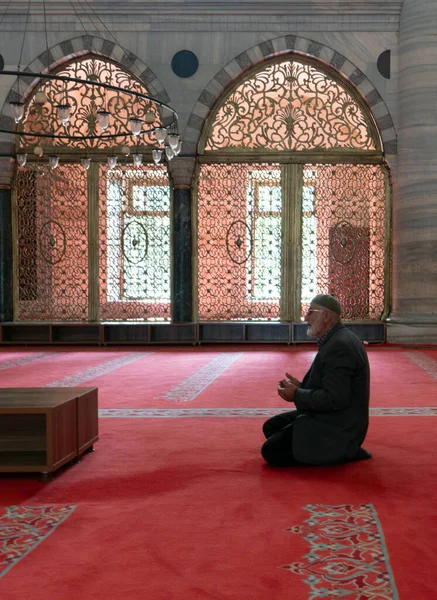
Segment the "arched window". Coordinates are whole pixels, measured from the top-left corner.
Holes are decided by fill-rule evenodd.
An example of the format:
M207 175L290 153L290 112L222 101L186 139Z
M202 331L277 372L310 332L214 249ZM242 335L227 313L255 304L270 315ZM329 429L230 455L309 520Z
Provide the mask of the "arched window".
M62 138L46 139L43 143L43 157L37 158L33 152L38 138L23 137L21 151L26 151L30 158L24 168L19 168L15 181L17 240L15 320L99 321L170 321L170 186L166 167L152 162L151 151L154 142L148 134L143 136L141 144L126 132L126 122L131 114L143 120L147 112L154 112L158 124L160 117L151 103L134 103L132 95L90 86L82 83L52 79L34 88L26 106L24 127L57 134L64 132L82 139L68 140ZM144 84L115 64L95 56L86 56L62 66L56 74L73 78L93 80L148 94ZM80 134L91 136L98 133L97 112L102 110L112 113L109 128L105 133L118 135L116 140L99 136L85 140ZM77 118L63 127L57 117L56 106L67 102ZM49 153L61 156L58 168L52 170L45 159ZM105 160L108 153L118 156L117 166L109 168ZM136 166L129 155L131 151L144 156L142 165ZM83 156L92 159L88 171L81 164ZM46 101L40 100L42 90Z
M388 262L386 238L388 179L381 149L381 140L371 112L354 88L327 66L307 58L295 56L291 58L280 58L256 67L226 92L206 123L199 146L201 164L198 177L197 220L197 308L199 320L301 320L311 299L317 293L331 293L341 301L346 319L380 319L385 311Z

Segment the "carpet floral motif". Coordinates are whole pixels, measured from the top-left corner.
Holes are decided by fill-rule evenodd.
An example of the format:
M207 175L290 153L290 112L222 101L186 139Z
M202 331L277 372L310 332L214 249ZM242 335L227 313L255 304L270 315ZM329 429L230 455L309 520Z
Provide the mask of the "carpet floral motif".
M357 506L347 505L330 506L324 505L308 505L304 508L312 514L304 521L305 525L293 527L287 530L295 534L300 534L310 545L309 552L303 557L303 562L297 562L281 567L304 577L303 581L311 588L308 600L315 600L321 598L346 598L350 600L399 600L390 567L382 530L374 507L370 503Z
M57 526L70 516L76 506L55 505L23 506L6 507L5 512L0 518L0 578L4 576L7 572L55 530Z

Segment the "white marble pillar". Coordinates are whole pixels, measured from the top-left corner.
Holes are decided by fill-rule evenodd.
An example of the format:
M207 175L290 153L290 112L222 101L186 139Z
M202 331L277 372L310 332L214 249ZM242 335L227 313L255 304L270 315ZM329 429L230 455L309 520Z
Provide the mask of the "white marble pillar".
M388 328L388 342L437 342L437 0L404 0L400 23L399 120L398 139L398 165L393 198L393 263L392 312Z

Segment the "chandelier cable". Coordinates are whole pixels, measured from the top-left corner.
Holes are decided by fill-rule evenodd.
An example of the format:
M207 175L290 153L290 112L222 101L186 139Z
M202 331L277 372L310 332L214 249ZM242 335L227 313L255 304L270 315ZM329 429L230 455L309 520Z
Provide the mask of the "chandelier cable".
M50 72L52 56L49 44L50 9L47 0L41 0L43 19L35 21L37 31L41 21L44 29L45 52L38 56L43 68L35 73L29 66L22 71L26 40L32 20L34 0L28 0L17 69L0 71L0 76L16 76L15 82L12 86L9 105L15 126L0 125L0 132L14 135L23 142L16 143L16 156L20 167L25 166L28 149L23 143L25 139L36 138L37 142L33 152L39 160L44 151L38 141L58 140L75 142L87 140L114 140L131 138L136 149L134 164L141 164L140 136L152 133L152 145L163 146L152 150L152 157L156 164L166 156L168 160L180 152L182 141L178 133L178 114L171 106L157 97L138 91L137 86L122 87L115 82L99 81L93 72L89 77L79 78L68 71L66 76ZM116 37L88 0L68 0L76 20L76 31L84 31L83 48L92 54L101 54L95 47L95 38L112 43L123 50ZM89 90L102 91L104 105L93 117L101 129L97 134L93 126L88 133L70 129L74 98L69 98L69 84L85 85ZM44 128L39 120L34 118L35 128L31 117L28 130L24 124L28 116L27 110L40 110L50 102L44 86L46 82L58 83L62 88L62 99L52 106L52 113L57 119L57 124L51 122ZM109 92L130 96L131 112L118 123L107 107ZM124 48L125 60L132 75L142 82L141 68L132 53ZM0 24L6 20L12 0L8 0L6 9L1 16ZM52 168L56 168L60 158L54 154L49 156ZM111 117L116 124L111 133L106 131ZM33 81L31 86L23 88L25 74L26 81ZM55 151L59 144L43 145ZM68 129L59 131L59 123ZM85 141L85 155L89 148ZM37 90L32 99L32 89ZM86 155L83 161L90 161ZM45 115L51 110L46 108Z
M46 6L46 0L43 0L43 4L44 22L45 35L46 47L46 63L47 71L49 68L49 54L48 33L47 21Z
M11 4L12 0L9 0L7 5L5 11L1 17L0 24L1 25L8 12L10 4Z
M29 0L28 4L28 8L25 21L25 24L21 46L19 59L17 67L17 92L18 100L21 101L20 82L20 76L21 64L23 55L25 40L26 37L29 18L31 0Z
M25 21L25 24L21 46L19 59L17 67L18 72L20 72L21 65L23 54L24 47L28 24L29 19L30 11L31 0L29 0L28 4L28 8Z
M91 5L87 0L79 0L78 4L86 5L86 6L96 19L100 22L104 29L118 46L118 41L116 38L96 12ZM101 33L97 27L97 26L90 17L90 21L94 26L97 33ZM72 0L69 1L73 7L74 12L75 11L76 15L79 15L74 7ZM87 32L82 22L79 17L79 19L86 34ZM104 39L102 35L102 39Z

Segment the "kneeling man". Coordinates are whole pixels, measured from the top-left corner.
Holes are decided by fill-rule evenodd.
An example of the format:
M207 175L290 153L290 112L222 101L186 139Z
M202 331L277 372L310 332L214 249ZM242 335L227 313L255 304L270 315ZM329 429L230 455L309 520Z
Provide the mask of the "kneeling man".
M287 466L299 464L318 465L342 464L349 461L371 458L371 454L361 447L367 433L369 417L370 370L366 352L361 341L341 323L341 305L333 296L320 294L313 299L306 315L308 335L318 338L318 352L309 370L301 383L289 373L278 383L278 395L287 402L294 403L297 409L275 416L264 422L263 431L267 439L262 448L262 456L271 466Z

